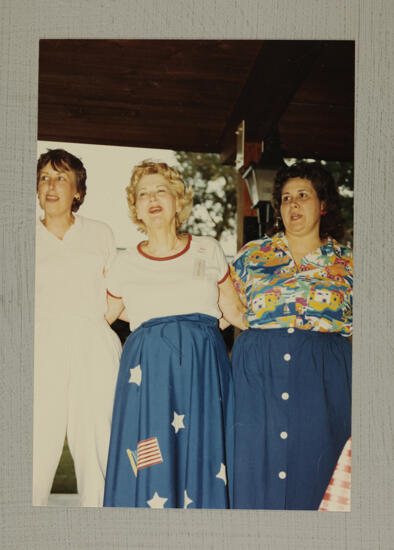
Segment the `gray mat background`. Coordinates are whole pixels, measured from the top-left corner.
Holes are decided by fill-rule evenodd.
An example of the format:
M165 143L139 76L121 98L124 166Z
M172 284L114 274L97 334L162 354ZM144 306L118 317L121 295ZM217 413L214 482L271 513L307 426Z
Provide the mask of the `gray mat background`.
M236 548L293 549L394 549L393 508L393 421L394 370L393 365L393 195L394 19L394 2L390 0L208 0L129 0L0 0L0 140L0 222L1 264L0 407L1 449L0 486L1 492L0 547L8 550L21 549L203 548L208 549ZM356 39L356 131L355 262L356 266L353 407L353 497L351 513L142 510L31 508L34 245L38 38L192 38L265 39Z

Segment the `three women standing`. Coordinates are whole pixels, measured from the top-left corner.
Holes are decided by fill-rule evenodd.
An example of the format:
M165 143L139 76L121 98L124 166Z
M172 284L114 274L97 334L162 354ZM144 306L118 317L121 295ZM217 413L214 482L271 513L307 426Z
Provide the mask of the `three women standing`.
M342 235L338 193L331 177L320 165L299 163L278 173L274 190L274 205L279 220L277 234L246 244L233 263L231 276L247 310L248 329L237 338L232 355L235 397L227 353L217 325L220 317L244 330L243 306L236 294L222 250L216 240L177 232L191 211L191 196L177 171L162 163L144 162L135 168L127 191L131 217L149 238L114 260L115 248L111 232L104 224L73 215L84 199L86 174L78 158L58 149L40 157L37 169L38 196L46 217L37 226L36 331L33 504L46 504L66 430L74 459L82 506L101 506L114 387L120 343L104 320L104 290L109 289L108 323L113 321L125 308L132 332L123 350L116 392L104 502L105 506L209 508L318 509L342 448L350 435L351 348L347 338L351 333L352 309L352 260L350 250L336 242Z

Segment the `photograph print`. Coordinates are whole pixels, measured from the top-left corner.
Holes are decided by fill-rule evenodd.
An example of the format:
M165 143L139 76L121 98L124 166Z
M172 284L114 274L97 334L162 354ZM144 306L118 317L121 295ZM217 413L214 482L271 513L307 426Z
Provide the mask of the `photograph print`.
M33 470L33 506L351 511L351 376L352 364L354 132L355 41L291 40L101 40L41 39L39 49L35 311Z

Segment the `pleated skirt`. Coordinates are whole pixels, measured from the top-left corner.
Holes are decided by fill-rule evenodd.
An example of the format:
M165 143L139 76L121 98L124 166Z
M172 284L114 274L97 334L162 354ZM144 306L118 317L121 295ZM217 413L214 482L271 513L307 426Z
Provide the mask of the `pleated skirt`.
M226 349L215 318L201 314L156 318L142 324L126 341L121 359L116 391L105 489L104 506L122 507L171 508L230 508L230 497L228 478L232 478L233 429L233 389L230 365Z
M294 329L249 329L239 336L234 346L232 356L235 402L234 508L251 509L274 509L313 510L318 509L340 454L350 434L351 424L351 346L347 339L337 334L306 331Z

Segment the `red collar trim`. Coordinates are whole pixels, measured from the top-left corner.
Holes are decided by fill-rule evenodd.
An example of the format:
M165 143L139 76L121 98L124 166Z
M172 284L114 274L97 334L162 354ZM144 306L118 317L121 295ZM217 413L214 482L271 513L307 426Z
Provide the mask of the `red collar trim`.
M173 259L178 257L186 253L189 249L191 244L192 236L191 234L188 234L188 241L184 249L183 249L179 252L178 253L171 256L165 257L156 257L149 255L142 250L141 246L144 241L139 243L137 246L137 251L143 256L151 260L158 261L165 261Z

